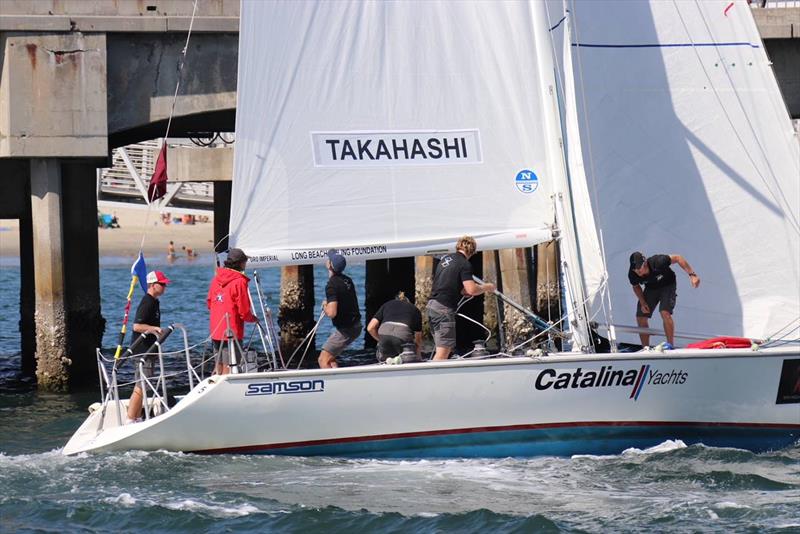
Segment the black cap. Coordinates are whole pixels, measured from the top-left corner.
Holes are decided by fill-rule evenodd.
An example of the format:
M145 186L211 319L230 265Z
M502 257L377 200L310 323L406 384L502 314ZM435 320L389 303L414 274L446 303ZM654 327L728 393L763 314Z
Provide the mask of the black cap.
M630 266L631 270L635 270L640 268L644 264L645 260L644 255L640 252L633 252L630 257Z
M227 259L232 262L239 263L243 261L247 261L249 258L241 249L237 248L231 248L228 252Z
M346 266L346 258L335 249L331 249L327 252L327 256L331 264L331 268L334 273L339 273L343 272Z

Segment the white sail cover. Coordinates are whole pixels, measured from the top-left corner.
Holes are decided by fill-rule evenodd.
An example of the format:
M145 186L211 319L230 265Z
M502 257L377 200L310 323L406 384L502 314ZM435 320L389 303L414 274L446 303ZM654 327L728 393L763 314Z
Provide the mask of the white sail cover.
M573 66L578 89L584 153L597 222L602 229L616 323L634 324L635 300L627 275L630 252L682 254L702 279L699 289L691 289L687 275L675 264L679 289L675 317L677 331L765 338L797 323L800 312L800 155L798 143L747 2L724 0L682 1L589 1L568 2L573 15ZM661 328L657 317L650 326Z
M263 265L321 262L327 249L336 247L354 258L409 256L451 250L460 234L475 235L480 249L523 247L550 239L554 215L552 192L563 176L557 135L544 124L557 124L557 109L551 89L553 82L552 64L542 66L535 43L549 38L541 2L366 2L360 1L312 2L243 0L241 14L236 143L230 229L231 242Z

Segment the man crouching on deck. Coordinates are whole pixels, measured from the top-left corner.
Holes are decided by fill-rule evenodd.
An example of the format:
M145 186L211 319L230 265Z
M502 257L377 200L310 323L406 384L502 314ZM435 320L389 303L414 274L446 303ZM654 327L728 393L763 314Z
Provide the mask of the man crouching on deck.
M328 253L326 264L329 274L329 278L326 288L326 298L321 305L326 316L332 319L335 330L324 344L318 360L319 368L335 368L339 366L336 359L346 347L360 336L362 328L361 319L355 287L351 278L343 274L346 264L346 258L332 249Z
M672 314L676 303L677 291L676 275L670 266L676 263L688 274L692 287L697 288L700 283L700 279L685 259L679 255L658 254L647 258L640 252L634 252L630 257L630 266L628 277L637 298L637 309L636 313L637 325L641 328L649 328L649 319L658 303L666 338L670 347L674 347L674 333L675 329ZM640 333L640 339L643 346L649 346L650 334ZM644 290L640 287L644 283Z

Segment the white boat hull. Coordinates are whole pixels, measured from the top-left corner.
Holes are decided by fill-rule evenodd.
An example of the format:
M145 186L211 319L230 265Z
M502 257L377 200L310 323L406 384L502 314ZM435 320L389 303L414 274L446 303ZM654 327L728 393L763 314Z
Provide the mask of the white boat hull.
M113 405L106 410L102 432L97 431L103 411L94 411L63 449L64 454L136 449L215 453L247 453L373 457L489 457L618 453L629 447L646 447L671 439L759 451L785 447L800 439L800 394L787 385L800 370L800 351L793 349L691 351L590 356L563 354L534 359L525 357L476 361L452 360L447 362L228 375L204 380L167 413L138 424L117 426Z

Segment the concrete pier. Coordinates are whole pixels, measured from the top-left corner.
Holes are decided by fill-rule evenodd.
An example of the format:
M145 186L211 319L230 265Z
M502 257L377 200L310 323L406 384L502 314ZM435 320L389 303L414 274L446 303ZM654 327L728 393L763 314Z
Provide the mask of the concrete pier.
M501 284L503 293L510 298L528 309L532 307L530 276L531 262L530 249L507 249L498 252ZM504 328L508 349L532 337L534 333L534 329L531 323L521 312L509 307L504 307Z
M49 390L63 391L68 389L68 364L66 337L67 326L64 302L63 241L61 218L62 210L60 161L53 159L33 159L30 164L31 202L34 217L33 236L36 307L35 315L36 325L36 375L39 386Z
M560 290L558 264L558 248L555 240L535 246L534 250L536 269L536 300L534 309L545 319L554 322L559 319L561 307L560 302Z
M281 351L287 360L314 326L321 310L315 306L313 266L309 265L289 266L281 268L281 289L278 322L280 330ZM314 350L315 340L311 340L311 347L306 357L305 366L310 362L316 362L316 354ZM299 359L299 355L292 364L297 365Z
M426 309L427 304L431 291L434 272L434 258L431 256L421 256L414 258L415 292L415 304L422 314L423 324L423 339L431 339L430 327L427 316Z
M497 341L498 350L503 344L502 340L499 338L500 334L499 326L504 317L504 310L502 306L498 306L498 299L493 295L486 295L484 299L484 306L483 323L492 333L492 338ZM502 284L499 275L499 255L498 251L485 251L483 254L483 280L487 282L491 282L496 284L498 290L502 291Z

